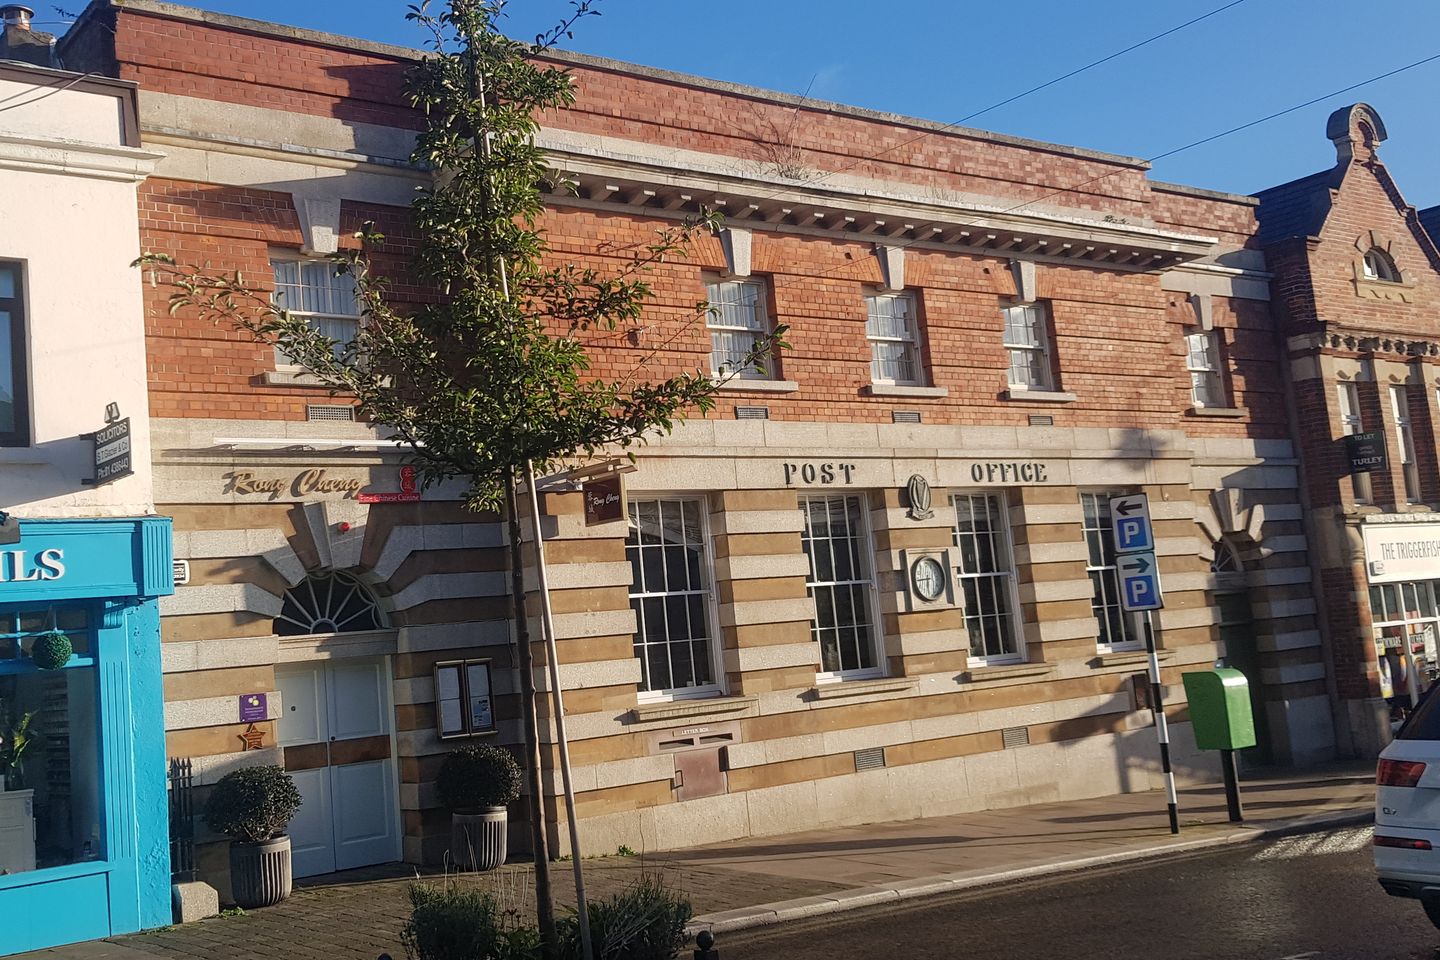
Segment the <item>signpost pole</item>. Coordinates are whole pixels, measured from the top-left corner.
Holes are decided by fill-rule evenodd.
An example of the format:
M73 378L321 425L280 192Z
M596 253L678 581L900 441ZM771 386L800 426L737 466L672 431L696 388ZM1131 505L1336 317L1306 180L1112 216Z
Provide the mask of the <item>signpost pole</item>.
M525 466L525 480L529 491L530 515L535 552L538 591L540 597L542 626L551 691L563 791L568 823L571 860L577 899L577 916L582 943L582 956L587 960L593 957L587 900L583 873L563 698L558 667L557 648L549 589L536 481L532 463L527 460Z
M1141 493L1110 498L1110 517L1121 609L1138 617L1137 624L1143 634L1147 655L1150 685L1150 698L1159 747L1166 794L1170 833L1179 834L1178 801L1171 762L1169 733L1151 611L1164 607L1156 545L1147 495Z
M1150 674L1152 707L1160 752L1162 769L1165 785L1170 833L1179 834L1178 801L1171 761L1168 724L1164 709L1163 688L1151 614L1147 611L1141 614Z

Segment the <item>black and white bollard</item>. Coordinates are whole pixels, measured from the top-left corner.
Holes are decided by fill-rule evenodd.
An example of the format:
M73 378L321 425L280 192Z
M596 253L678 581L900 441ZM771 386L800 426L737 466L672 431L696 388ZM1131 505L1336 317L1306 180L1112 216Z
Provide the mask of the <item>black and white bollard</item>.
M696 937L697 948L694 952L694 960L719 960L719 952L714 946L714 936L707 930L702 930Z

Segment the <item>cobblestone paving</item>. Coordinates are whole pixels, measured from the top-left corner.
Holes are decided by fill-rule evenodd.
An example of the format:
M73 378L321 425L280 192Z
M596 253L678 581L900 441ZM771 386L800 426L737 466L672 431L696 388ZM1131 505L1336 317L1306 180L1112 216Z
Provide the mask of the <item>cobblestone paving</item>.
M147 960L237 960L262 957L277 960L373 960L383 953L404 957L398 933L409 911L408 889L417 874L398 865L333 875L313 886L302 881L290 900L270 908L117 939L108 943L56 949L31 956L83 960ZM821 894L841 888L839 884L807 879L783 880L719 868L678 866L662 858L614 857L583 861L588 897L599 900L618 892L643 872L658 873L691 898L697 914L752 905L756 903ZM458 880L493 892L501 905L533 918L533 871L529 864L513 864L491 874L459 876ZM572 907L575 901L571 865L567 862L551 865L558 912ZM441 876L430 872L421 879L440 882Z

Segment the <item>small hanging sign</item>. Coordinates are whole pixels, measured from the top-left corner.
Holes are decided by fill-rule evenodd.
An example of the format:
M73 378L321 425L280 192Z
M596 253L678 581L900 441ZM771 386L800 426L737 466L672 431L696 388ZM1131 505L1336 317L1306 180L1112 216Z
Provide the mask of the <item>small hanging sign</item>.
M584 503L586 525L591 526L620 521L626 518L626 508L623 475L615 474L594 480L587 481L582 484L582 495Z

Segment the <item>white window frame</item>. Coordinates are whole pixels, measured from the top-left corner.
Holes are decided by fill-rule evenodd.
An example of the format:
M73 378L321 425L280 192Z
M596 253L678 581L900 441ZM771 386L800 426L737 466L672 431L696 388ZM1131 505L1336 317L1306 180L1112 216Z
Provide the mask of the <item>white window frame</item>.
M700 516L700 574L704 589L637 593L633 574L627 589L627 597L633 608L636 600L674 596L700 596L703 603L706 627L709 633L709 654L712 683L678 688L648 690L644 688L648 662L639 656L642 674L637 693L639 703L654 703L710 697L723 694L725 681L723 654L724 638L719 619L708 498L703 493L661 492L631 492L627 505L627 539L632 508L641 503L656 502L692 502L698 505ZM631 640L638 640L643 636L644 624L641 611L636 610L636 631ZM627 542L626 563L631 563ZM667 645L674 642L667 639Z
M1125 612L1121 605L1121 595L1112 534L1109 521L1109 500L1123 493L1112 491L1081 491L1082 532L1087 550L1086 572L1092 583L1091 603L1097 629L1097 651L1102 654L1144 649L1144 641L1137 628L1134 614ZM1117 641L1112 633L1109 617L1101 617L1098 612L1111 609L1118 611L1121 639ZM1095 499L1098 527L1091 525L1085 508L1087 497ZM1102 563L1096 564L1092 558L1098 553ZM1095 594L1095 585L1100 587L1100 597Z
M773 326L769 313L769 286L762 277L742 278L712 278L706 280L707 298L711 308L706 312L706 324L711 337L710 368L713 375L730 375L741 379L764 380L778 380L776 358L772 355L766 358L763 370L752 366L739 370L731 370L727 365L728 361L719 361L719 343L721 338L749 338L750 346L741 355L752 351L758 341L772 332ZM719 306L739 303L724 298L725 289L751 288L756 290L754 309L758 325L752 326L727 320ZM724 350L725 355L733 354L732 350Z
M918 299L912 291L888 292L877 291L866 295L866 337L871 349L871 374L873 383L902 386L921 386L925 384L925 372L923 368L921 335L919 327ZM880 331L880 322L884 320L896 320L895 313L880 313L876 308L883 303L902 303L907 305L900 325L904 329L898 333ZM883 376L883 364L902 366L908 363L914 375L908 378ZM884 346L899 346L903 356L898 360L881 359L880 352Z
M1007 381L1011 390L1025 390L1047 392L1055 389L1052 353L1052 328L1048 304L1041 302L1012 304L1002 307L1002 343L1007 352ZM1010 319L1015 311L1033 313L1034 322L1032 327L1034 342L1025 342L1011 337L1011 331L1014 327ZM1039 382L1018 381L1015 375L1017 354L1023 354L1030 358L1038 357L1038 366L1042 374ZM1028 370L1032 367L1027 364L1024 368Z
M354 313L338 313L298 309L292 308L283 302L280 279L276 268L280 264L298 264L302 270L305 265L320 264L333 274L334 266L329 260L304 256L292 251L271 251L269 257L274 288L272 299L278 307L287 311L293 316L304 318L309 325L323 331L326 323L353 323L356 335L365 321L357 289L354 299ZM294 362L276 346L275 351L276 369L291 371L301 370L300 366ZM305 286L302 271L298 275L301 287ZM339 344L347 342L332 336Z
M962 605L967 641L970 645L969 663L974 666L983 666L1025 662L1025 643L1008 501L1005 491L957 491L951 498L951 508L954 515L952 539L956 552L956 563L953 571ZM1000 528L989 531L991 554L998 559L1003 556L1003 563L997 563L998 570L987 572L968 572L964 569L960 525L960 502L978 499L994 501ZM1010 652L975 654L972 622L987 615L1008 628L1014 649ZM975 596L980 597L982 587L987 584L993 598L1009 608L998 613L982 614L971 611L967 583L975 583Z
M812 641L820 648L820 661L817 670L817 682L832 682L883 677L886 671L883 624L879 616L880 607L876 590L875 551L869 519L868 498L863 491L805 496L800 497L802 517L802 550L807 558L808 569L806 576L807 594L816 605L816 616L811 622ZM865 579L818 581L815 577L815 565L806 546L813 540L809 535L809 502L832 499L857 500L859 508L859 533L851 538L857 540L859 559L864 568ZM825 669L823 653L824 649L819 633L819 612L816 588L834 588L844 586L861 586L860 595L864 604L869 636L868 642L874 666L834 670Z
M1187 371L1190 375L1192 403L1196 409L1228 407L1221 370L1219 337L1217 331L1191 327L1186 329L1185 338Z
M1337 408L1343 437L1364 432L1363 419L1361 410L1358 383L1354 381L1337 381ZM1357 504L1369 504L1372 499L1371 479L1368 472L1351 473L1353 495Z
M1406 502L1415 503L1421 502L1420 480L1415 455L1413 432L1409 408L1408 386L1404 384L1392 384L1389 388L1392 413L1396 427L1397 439L1404 478Z
M1377 248L1372 247L1364 255L1362 259L1362 273L1364 278L1373 281L1397 283L1402 281L1398 268L1388 254Z

